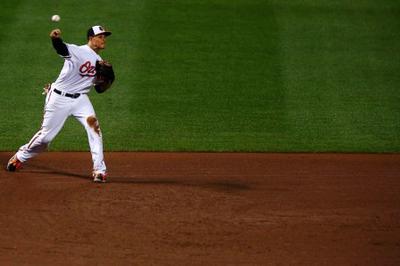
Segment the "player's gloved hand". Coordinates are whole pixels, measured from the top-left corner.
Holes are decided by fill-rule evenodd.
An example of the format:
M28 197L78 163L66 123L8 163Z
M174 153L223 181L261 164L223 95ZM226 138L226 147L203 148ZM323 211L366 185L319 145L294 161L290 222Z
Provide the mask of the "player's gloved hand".
M113 69L112 64L106 61L97 61L96 64L96 74L94 82L96 91L99 93L103 93L104 92L110 88L115 79L115 75Z

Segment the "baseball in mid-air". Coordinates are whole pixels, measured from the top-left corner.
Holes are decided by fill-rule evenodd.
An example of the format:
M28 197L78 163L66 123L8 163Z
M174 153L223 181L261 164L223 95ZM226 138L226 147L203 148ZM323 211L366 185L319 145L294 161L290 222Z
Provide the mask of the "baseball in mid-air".
M55 22L59 22L61 18L60 17L60 16L56 14L57 15L53 15L51 18L52 21Z

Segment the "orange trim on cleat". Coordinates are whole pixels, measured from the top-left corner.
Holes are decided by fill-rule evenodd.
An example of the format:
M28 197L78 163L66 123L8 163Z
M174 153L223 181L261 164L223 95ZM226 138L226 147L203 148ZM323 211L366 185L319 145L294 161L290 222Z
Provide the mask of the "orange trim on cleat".
M8 171L13 172L22 168L23 166L22 162L18 160L17 155L16 157L16 153L13 157L12 156L8 162L6 169Z
M106 183L107 179L107 173L97 173L93 172L92 177L93 175L93 182L98 183Z

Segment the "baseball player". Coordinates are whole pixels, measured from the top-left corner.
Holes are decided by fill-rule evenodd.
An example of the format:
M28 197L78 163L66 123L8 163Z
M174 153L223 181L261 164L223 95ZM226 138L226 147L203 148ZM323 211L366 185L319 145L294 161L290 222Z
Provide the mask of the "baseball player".
M47 149L50 143L59 132L69 116L75 117L84 127L87 133L91 153L93 162L93 169L92 176L94 182L106 182L107 173L103 155L103 147L102 136L97 118L93 107L87 95L93 85L102 92L101 88L103 84L96 82L96 66L101 62L105 62L97 53L106 47L106 37L112 34L101 26L92 26L87 33L87 44L79 46L73 44L69 44L62 42L60 29L55 29L50 32L50 37L54 48L59 55L65 59L63 67L56 81L47 86L43 121L40 129L27 144L21 146L17 152L9 161L6 168L9 171L15 171L21 168L23 163ZM110 83L104 86L109 87Z

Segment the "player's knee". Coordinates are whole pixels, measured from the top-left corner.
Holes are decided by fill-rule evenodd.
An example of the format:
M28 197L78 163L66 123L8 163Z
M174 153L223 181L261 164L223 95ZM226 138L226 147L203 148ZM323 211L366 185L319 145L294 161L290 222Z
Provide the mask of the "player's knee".
M96 117L94 116L91 116L87 117L86 121L89 127L90 128L94 130L94 132L98 134L99 136L100 134L100 128L99 123Z

